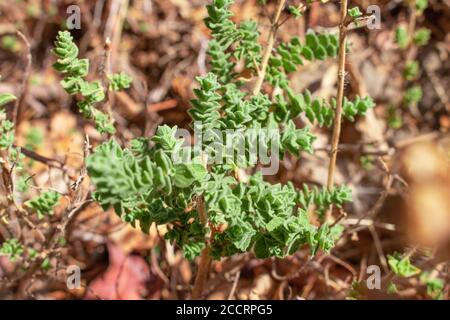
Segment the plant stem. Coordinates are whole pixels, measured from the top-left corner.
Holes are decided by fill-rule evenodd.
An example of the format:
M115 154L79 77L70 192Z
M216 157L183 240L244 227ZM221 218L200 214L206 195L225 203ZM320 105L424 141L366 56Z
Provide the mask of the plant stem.
M347 10L347 0L341 0L341 9L340 11L341 15L339 29L339 56L338 79L337 103L335 112L333 130L331 141L331 149L327 183L327 188L330 189L334 186L334 176L341 128L342 109L344 94L345 68L346 52L346 38L347 28L346 24ZM325 219L326 222L331 220L332 211L331 207L327 212Z
M21 39L25 45L26 51L26 63L24 71L23 79L19 87L19 90L16 102L15 103L12 116L12 120L14 124L14 129L16 133L19 122L20 112L23 107L28 90L29 80L32 62L31 46L26 36L20 31L16 31L16 33Z
M193 299L197 299L201 298L207 279L210 267L211 262L210 251L210 241L211 235L208 235L205 240L205 246L201 253L197 272L195 280L191 298ZM207 215L206 210L204 205L204 201L203 197L200 197L197 204L197 209L199 213L199 217L202 224L205 228L207 225Z
M207 281L209 271L211 262L211 257L209 256L210 250L209 244L206 244L205 248L202 250L198 267L196 278L194 283L194 287L192 293L192 299L196 300L201 298L205 285Z
M271 27L268 38L267 45L266 49L263 56L260 69L252 91L253 95L255 95L259 93L263 84L268 64L272 51L275 41L276 33L279 27L278 22L282 11L285 5L286 0L279 0L276 11L274 17L272 21Z

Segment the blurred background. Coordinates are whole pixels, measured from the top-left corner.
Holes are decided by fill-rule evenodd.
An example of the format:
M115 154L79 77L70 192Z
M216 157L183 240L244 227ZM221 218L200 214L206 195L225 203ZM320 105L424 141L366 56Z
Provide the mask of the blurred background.
M450 222L450 124L449 109L450 0L428 0L428 7L422 11L414 1L387 0L349 1L349 8L359 6L363 14L370 5L378 6L381 20L378 29L356 28L350 32L345 93L347 97L371 95L377 106L355 123L344 122L339 150L336 184L348 183L353 191L353 202L344 208L346 232L330 255L322 254L310 261L306 249L284 259L256 260L251 253L213 262L208 291L208 299L302 299L389 298L429 299L434 297L425 278L440 279L441 298L447 299L449 294ZM30 0L0 0L0 93L10 92L20 96L15 144L33 152L25 160L27 172L17 184L23 184L22 197L26 200L42 188L54 188L70 196L72 183L80 183L87 193L90 187L88 179L77 181L83 158L83 146L86 134L94 147L103 140L94 127L79 114L74 99L66 94L59 84L60 76L51 68L55 60L51 52L57 32L66 28L67 19L78 11L66 11L74 4L80 11L80 29L70 30L80 48L80 56L91 60L90 77L97 79L107 67L113 72L126 72L134 78L132 87L124 92L114 92L110 99L117 130L116 137L123 143L142 135L151 136L160 123L187 128L190 120L187 113L196 77L208 71L207 51L209 32L204 23L207 0L108 0L86 1ZM104 212L97 204L89 203L78 212L67 228L67 237L48 254L48 266L24 274L30 263L22 260L21 267L0 255L0 299L184 299L189 296L195 264L184 259L180 251L162 238L163 228L152 227L148 235L125 224L112 212ZM279 174L267 178L274 182L319 185L326 185L330 130L314 128L318 138L313 156L304 154L298 159L287 157L281 164ZM289 41L294 35L303 38L308 29L336 32L339 21L339 1L314 1L301 18L285 21L278 34L280 41ZM298 93L308 89L314 94L328 99L336 95L337 60L330 60L307 63L292 75L292 86ZM369 265L379 266L385 283L392 279L387 256L395 252L409 255L414 265L421 269L421 276L395 279L396 290L367 290L364 285ZM237 0L233 8L236 21L254 19L260 23L261 41L265 41L275 3L269 0L263 7L254 0ZM35 229L20 226L15 215L1 206L0 243L13 235L19 235L25 244L39 250L46 247ZM395 38L399 27L414 32L422 28L429 29L429 39L424 43L402 47ZM50 219L39 222L38 229L45 234L57 230L68 202L67 197L61 200L54 215ZM67 266L79 266L81 271L81 287L69 290L66 283ZM104 66L105 38L110 38L111 66ZM408 61L418 61L418 71L412 76L404 75ZM287 4L297 6L306 1L290 0ZM243 80L253 80L243 73Z

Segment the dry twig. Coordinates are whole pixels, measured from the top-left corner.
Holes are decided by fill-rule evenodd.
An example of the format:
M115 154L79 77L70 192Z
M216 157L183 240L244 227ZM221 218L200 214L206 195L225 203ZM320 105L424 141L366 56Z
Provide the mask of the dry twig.
M327 182L327 188L330 189L334 186L334 175L335 171L338 147L340 135L341 127L342 109L344 93L345 70L346 48L346 42L347 28L345 23L347 15L347 0L341 0L341 11L339 30L339 55L338 78L338 83L337 102L334 119L333 131L331 141L331 150ZM330 207L326 214L325 221L330 221L331 219L332 211Z

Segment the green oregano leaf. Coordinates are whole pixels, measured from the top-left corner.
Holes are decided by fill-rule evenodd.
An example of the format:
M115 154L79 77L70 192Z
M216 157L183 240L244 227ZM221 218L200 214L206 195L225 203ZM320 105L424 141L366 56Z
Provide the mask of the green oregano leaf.
M409 257L406 256L404 257L397 253L396 253L392 255L388 255L388 263L393 273L399 276L404 277L410 277L420 273L420 269L411 264Z
M401 49L405 49L408 46L409 40L408 32L407 32L406 28L402 27L397 27L396 29L395 38L396 42Z
M132 77L122 72L123 73L118 73L107 76L110 82L109 89L113 91L118 91L123 90L129 88L132 82Z
M9 93L2 93L4 94L0 94L0 107L1 107L17 99L16 98L14 95L13 95Z
M419 28L419 29L415 31L413 39L415 44L419 46L424 46L428 44L431 34L431 30L427 28Z
M39 219L41 219L47 215L51 214L54 206L58 203L61 196L60 194L54 191L47 191L36 197L26 202L25 201L25 205L35 210L37 214Z
M303 14L303 13L300 7L292 6L292 5L288 7L288 9L290 13L291 15L292 13L292 16L296 19L302 16Z
M359 8L360 7L354 7L350 9L348 9L348 14L351 18L355 19L361 16L362 16L362 14Z
M12 261L16 260L21 256L24 251L24 246L20 243L18 239L14 238L12 238L2 243L0 247L0 255L4 255L9 257L8 258Z
M414 86L407 89L405 93L404 98L405 103L410 104L417 103L421 101L423 93L421 87L417 85L418 86Z

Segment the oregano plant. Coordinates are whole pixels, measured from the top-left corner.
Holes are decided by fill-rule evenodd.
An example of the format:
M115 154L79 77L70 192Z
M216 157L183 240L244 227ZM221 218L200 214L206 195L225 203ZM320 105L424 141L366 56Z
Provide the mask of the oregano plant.
M308 31L304 40L294 36L288 43L275 42L275 30L286 1L279 1L269 39L269 45L264 52L260 37L259 25L253 20L236 22L230 8L234 0L214 0L207 7L208 14L204 24L212 31L208 49L210 72L196 79L198 83L188 112L192 119L192 129L202 131L196 138L202 142L193 146L177 135L177 127L160 126L152 138L142 137L131 141L128 146L122 146L113 138L96 147L86 161L88 173L95 187L93 197L105 210L112 208L123 220L148 232L151 225L168 225L164 237L182 248L185 256L189 259L201 256L193 297L198 297L202 289L210 259L218 259L250 251L258 258L284 257L293 253L303 246L308 246L312 256L319 250L330 252L344 227L324 221L324 213L333 205L339 207L351 200L351 190L345 185L320 188L306 185L297 189L292 183L274 184L265 181L262 173L257 171L262 159L251 147L256 143L261 150L270 150L277 161L288 153L298 157L302 152L313 153L315 137L311 129L316 125L330 128L336 115L336 99L326 100L312 95L308 90L302 93L290 88L289 74L308 61L332 59L339 55L339 35L326 32ZM95 118L98 111L92 106L104 97L99 83L89 83L82 79L87 74L87 61L76 58L77 51L68 32L59 35L55 52L61 60L54 66L68 76L61 82L69 93L80 93L86 98L78 104L84 113ZM343 99L341 106L342 116L351 121L375 105L370 97L357 97L353 100ZM254 86L250 87L240 79L236 67L242 62L255 78ZM124 88L129 80L120 75L114 77L114 89ZM248 143L233 143L237 132ZM319 217L320 224L310 222L312 212ZM301 118L305 120L302 128L297 127L295 120ZM299 9L290 11L294 17L301 15Z

